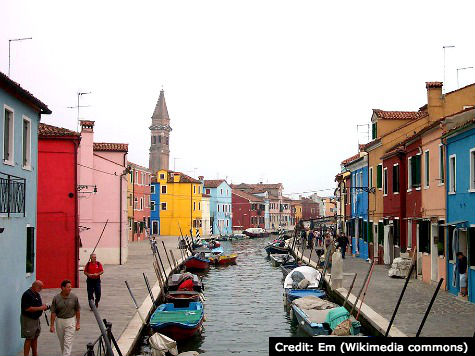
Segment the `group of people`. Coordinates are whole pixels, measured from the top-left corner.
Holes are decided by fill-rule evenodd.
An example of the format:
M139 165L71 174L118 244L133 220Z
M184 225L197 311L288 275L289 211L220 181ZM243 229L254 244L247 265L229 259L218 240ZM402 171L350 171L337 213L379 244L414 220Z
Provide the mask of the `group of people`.
M59 341L62 355L67 356L71 355L73 341L75 332L80 330L80 306L78 297L72 291L72 285L70 280L66 279L61 282L61 291L53 298L50 306L43 303L42 299L40 294L43 288L43 282L39 280L34 281L31 287L23 293L21 300L21 314L20 318L21 332L21 337L25 339L24 346L24 356L28 356L31 350L33 356L38 356L38 338L41 332L41 324L40 319L44 312L50 309L51 314L50 327L50 332L57 334ZM96 307L98 307L101 295L101 286L100 277L104 272L102 265L96 259L96 255L91 253L90 260L84 268L84 273L86 277L88 300L93 300Z
M349 244L349 240L347 236L343 235L338 235L335 240L330 232L322 233L318 230L301 230L301 237L302 241L307 243L307 248L323 249L325 252L333 243L341 249L342 257L344 260L347 247Z

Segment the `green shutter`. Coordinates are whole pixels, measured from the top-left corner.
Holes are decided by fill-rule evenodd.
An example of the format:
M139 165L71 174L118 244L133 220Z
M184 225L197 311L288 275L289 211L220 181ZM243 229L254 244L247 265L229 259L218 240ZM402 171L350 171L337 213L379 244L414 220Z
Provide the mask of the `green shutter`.
M371 222L369 222L368 227L368 243L373 243L373 223Z
M378 165L377 168L377 188L382 188L382 165Z
M415 155L417 156L413 156L412 160L413 164L413 172L412 170L413 178L413 186L416 187L420 187L421 181L421 155Z
M372 124L372 138L373 140L377 138L377 123L375 122L373 123Z

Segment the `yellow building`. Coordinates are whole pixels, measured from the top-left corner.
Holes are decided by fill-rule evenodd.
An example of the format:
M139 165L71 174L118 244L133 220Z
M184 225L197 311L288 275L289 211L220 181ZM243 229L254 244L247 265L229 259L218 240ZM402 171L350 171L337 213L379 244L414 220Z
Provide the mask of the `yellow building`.
M302 218L302 205L301 201L297 200L293 200L291 203L292 213L294 215L293 218L294 218L293 225L296 225Z
M190 229L193 228L193 235L196 236L196 229L199 229L200 235L202 234L202 186L200 181L193 178L182 173L164 170L157 171L157 181L160 185L160 235L179 236L181 232L184 235L190 235Z

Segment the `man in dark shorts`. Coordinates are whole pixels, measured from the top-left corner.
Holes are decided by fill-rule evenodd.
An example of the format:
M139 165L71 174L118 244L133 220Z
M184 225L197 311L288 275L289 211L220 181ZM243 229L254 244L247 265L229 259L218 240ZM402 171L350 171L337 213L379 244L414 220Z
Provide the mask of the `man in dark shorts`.
M42 301L40 294L43 287L43 283L37 279L29 289L24 292L21 299L21 316L20 320L21 324L21 337L25 338L24 349L24 356L28 356L31 348L33 356L37 356L37 341L41 331L40 318L43 312L47 307Z
M84 268L84 273L87 277L86 281L87 285L88 300L94 300L95 295L95 305L97 308L101 297L101 281L100 277L104 272L103 268L101 263L96 260L96 254L90 254L90 260Z

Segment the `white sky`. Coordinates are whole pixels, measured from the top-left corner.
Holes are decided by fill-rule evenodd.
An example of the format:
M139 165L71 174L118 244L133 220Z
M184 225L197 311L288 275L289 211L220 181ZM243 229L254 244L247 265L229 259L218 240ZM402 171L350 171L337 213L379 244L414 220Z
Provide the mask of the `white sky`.
M358 140L356 125L369 123L372 108L391 110L416 110L426 102L425 81L443 80L443 45L456 45L455 49L448 49L446 59L446 90L456 89L456 68L475 65L475 1L413 1L204 1L36 1L2 0L0 4L0 71L8 72L8 39L32 36L34 40L12 43L11 77L47 104L53 112L43 122L76 130L77 111L66 107L76 105L77 91L93 91L82 102L81 117L96 121L95 141L129 143L129 160L148 167L149 132L150 118L163 84L172 126L170 168L176 163L176 169L197 176L228 178L228 182L283 182L287 194L335 187L334 177L342 160L356 153ZM466 70L459 73L460 87L475 81L475 70Z

